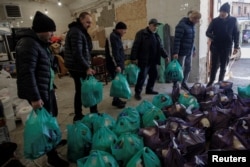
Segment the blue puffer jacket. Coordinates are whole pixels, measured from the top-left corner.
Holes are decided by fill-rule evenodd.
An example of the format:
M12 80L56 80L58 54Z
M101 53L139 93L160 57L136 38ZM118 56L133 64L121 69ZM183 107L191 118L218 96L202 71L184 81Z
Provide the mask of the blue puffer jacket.
M91 55L90 53L92 49L92 42L90 37L86 29L85 30L78 19L76 22L72 22L69 26L69 30L66 36L65 45L65 51L64 55L65 65L69 70L82 72L86 72L86 71L90 66L91 59Z
M51 76L50 73L50 68L53 64L53 58L48 48L49 45L38 39L37 35L30 29L20 32L17 34L20 39L17 44L16 49L16 58L17 80L17 86L18 94L19 98L26 99L29 101L36 101L40 99L44 101L49 101L50 83Z
M195 48L194 46L195 30L194 24L190 21L188 17L183 17L177 25L175 29L174 45L173 54L177 54L180 56L190 56L194 50Z

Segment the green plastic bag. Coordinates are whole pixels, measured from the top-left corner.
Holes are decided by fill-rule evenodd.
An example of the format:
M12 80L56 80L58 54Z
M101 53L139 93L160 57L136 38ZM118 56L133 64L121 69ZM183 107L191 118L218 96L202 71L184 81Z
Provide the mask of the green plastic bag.
M137 106L136 107L137 110L142 116L146 110L147 112L147 110L152 108L155 107L152 103L146 100L144 100Z
M172 99L169 95L165 94L157 94L159 95L155 95L152 100L152 104L161 109L164 107L167 107L172 105L173 103Z
M159 159L155 153L149 148L148 147L144 147L144 148L137 152L130 160L127 164L126 167L136 167L138 166L143 167L141 166L146 167L161 167L161 163Z
M93 126L95 126L93 124L95 120L96 118L97 120L98 114L99 113L89 113L85 115L84 116L80 121L86 125L88 127L92 133L92 135L94 131L93 128L94 130Z
M115 133L108 128L107 127L103 127L101 128L94 133L93 137L92 146L92 150L98 150L105 151L111 153L111 144L115 142L117 139L117 137Z
M243 87L239 86L237 89L238 91L238 95L242 98L250 98L250 85L249 85L245 87L241 86Z
M153 121L158 121L156 122L161 121L159 122L167 120L166 119L166 118L162 110L156 107L152 107L154 108L148 109L147 112L146 110L142 116L142 126L144 127L148 127L155 126L155 122Z
M115 80L112 80L110 91L110 96L113 97L117 97L121 98L130 99L131 97L131 92L128 82L126 78L123 74L119 73L117 73L115 78L113 79Z
M117 162L111 154L107 153L108 152L93 150L95 151L91 151L90 155L88 156L77 160L77 167L119 167L118 163Z
M106 127L112 130L114 128L116 120L111 116L109 114L103 113L98 113L96 118L94 119L93 120L93 131L94 133L99 129L102 127Z
M165 73L166 79L166 80L171 81L182 81L184 76L183 75L183 70L177 59L172 60L168 65L167 65Z
M125 166L130 159L140 150L144 147L142 138L140 137L136 134L128 133L124 133L123 135L122 133L115 143L112 144L111 147L112 154L118 162L122 162L121 163L120 165Z
M123 109L121 113L118 115L116 123L114 130L114 132L118 135L122 134L123 133L130 132L134 133L138 131L140 127L140 116L136 109L135 109L131 107L126 107L128 108Z
M103 98L103 84L97 80L96 80L94 76L89 76L85 78L87 79L81 79L81 97L82 105L85 107L90 107L95 105L101 102Z
M130 64L126 66L124 72L126 77L129 84L130 85L135 85L137 81L138 75L140 70L138 66L134 64Z
M26 121L24 129L24 154L25 158L30 159L36 159L38 158L55 148L57 144L61 141L61 137L62 135L56 118L51 116L45 108L40 108L42 109L33 110L29 115Z
M67 148L68 146L67 152L67 156L70 161L75 162L80 158L81 158L87 154L89 150L87 149L91 147L92 137L92 135L89 128L80 121L77 121L73 124L67 125Z
M181 93L178 99L178 102L183 105L187 108L189 108L194 109L199 108L199 104L196 98L195 97L191 95L186 93L182 93L182 95Z

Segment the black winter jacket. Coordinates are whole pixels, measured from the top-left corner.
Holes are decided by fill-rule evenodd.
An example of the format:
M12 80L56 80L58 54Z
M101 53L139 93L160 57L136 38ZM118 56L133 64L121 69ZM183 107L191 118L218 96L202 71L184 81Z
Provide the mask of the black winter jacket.
M177 54L180 56L191 56L192 52L195 50L194 43L195 33L195 29L194 24L190 21L188 17L183 17L185 18L182 18L175 28L174 45L173 54Z
M234 48L238 48L239 46L239 29L237 19L234 17L229 16L225 19L222 19L219 17L213 19L208 28L206 32L206 36L210 38L212 40L211 47L220 48L232 48L233 43L234 41Z
M20 31L17 35L20 39L16 46L16 59L17 81L17 86L18 94L19 98L26 99L29 101L36 101L42 99L44 102L49 100L50 84L51 75L50 72L50 66L52 69L53 61L53 57L49 49L49 44L42 41L38 38L34 31L30 30Z
M106 41L105 48L106 62L108 67L113 69L114 70L116 69L114 68L118 66L122 69L124 69L124 65L125 57L123 45L120 34L113 30L113 31L110 35L110 36Z
M152 32L147 28L141 30L137 32L135 38L131 52L131 56L130 59L133 60L138 60L138 65L139 67L144 66L146 66L152 63L151 61L153 61L157 64L160 64L160 59L161 57L166 58L169 56L167 54L163 47L161 40L158 34L156 33L152 34ZM154 60L150 59L151 55L150 55L153 48L152 40L151 36L154 35L155 35L157 43L156 46L156 54L153 59Z
M90 53L92 49L92 42L90 37L86 29L84 29L82 25L78 19L77 22L72 22L69 26L69 30L67 33L65 43L65 52L64 54L65 66L70 70L82 72L86 72L86 70L90 67L91 57Z

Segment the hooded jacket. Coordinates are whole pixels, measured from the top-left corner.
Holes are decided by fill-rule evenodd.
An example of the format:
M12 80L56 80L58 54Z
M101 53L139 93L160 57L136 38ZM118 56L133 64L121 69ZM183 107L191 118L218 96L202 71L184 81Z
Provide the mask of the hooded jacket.
M214 18L210 24L206 32L206 36L210 38L212 40L211 47L218 48L232 48L233 42L234 44L234 48L238 48L239 46L239 32L238 23L236 18L231 16L226 17L228 18L223 19L219 17Z
M49 49L48 50L49 44L44 42L39 39L34 31L30 29L21 31L16 34L19 39L16 46L16 59L17 81L17 86L18 94L19 98L26 99L29 101L36 101L41 99L45 102L49 100L50 84L51 75L50 72L50 68L53 68L53 57Z
M194 24L190 21L188 17L183 17L177 25L175 29L174 45L173 54L177 54L180 56L191 56L191 55L195 48L194 45L195 33L195 29Z
M69 30L66 36L65 45L65 51L64 55L65 65L69 70L82 72L86 72L86 70L90 67L91 57L90 53L92 49L92 43L91 38L88 33L86 29L85 30L79 20L78 18L77 21L69 24Z

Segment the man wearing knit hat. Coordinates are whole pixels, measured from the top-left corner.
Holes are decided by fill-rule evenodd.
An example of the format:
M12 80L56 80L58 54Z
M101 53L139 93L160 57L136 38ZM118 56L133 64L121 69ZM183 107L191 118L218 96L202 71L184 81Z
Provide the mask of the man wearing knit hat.
M115 28L108 38L107 38L105 46L105 52L106 58L107 68L112 79L114 79L116 74L117 73L121 73L124 69L124 65L125 57L123 45L121 37L126 33L127 28L126 24L122 22L118 22L115 27ZM123 101L117 97L114 97L112 103L112 105L117 107L120 108L124 108L126 103L127 102Z
M223 81L226 71L227 66L229 62L232 51L232 47L234 47L233 51L233 55L237 53L239 49L239 28L237 19L234 17L230 16L230 6L227 2L220 7L220 12L219 16L213 19L210 24L206 32L206 35L211 41L210 49L211 53L211 63L212 61L211 68L210 79L207 85L207 87L211 86L214 83L216 76L217 71L220 66L220 68L219 81Z
M16 46L16 57L17 79L17 84L18 94L19 98L26 99L30 103L34 110L44 107L52 116L56 117L58 113L57 106L54 89L54 76L53 57L49 49L49 45L50 39L53 35L54 31L56 31L56 26L54 21L46 15L38 11L37 11L34 17L32 25L32 29L27 29L23 31L18 32L17 36L20 38ZM55 167L68 167L69 163L59 157L57 153L55 148L48 152L47 151L48 164Z

